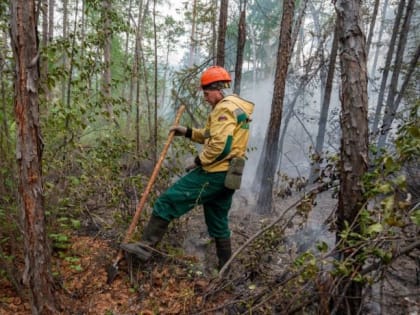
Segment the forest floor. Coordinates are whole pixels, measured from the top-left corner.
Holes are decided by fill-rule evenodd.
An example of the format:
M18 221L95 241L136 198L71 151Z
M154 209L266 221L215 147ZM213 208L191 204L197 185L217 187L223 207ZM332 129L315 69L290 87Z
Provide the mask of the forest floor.
M261 300L273 287L264 287L264 283L248 273L253 268L258 273L282 274L285 268L301 252L313 247L316 241L323 241L330 245L335 243L334 234L324 225L333 211L338 200L331 198L331 191L317 197L316 204L305 220L299 219L288 222L284 242L278 247L282 252L275 254L258 253L258 246L252 246L231 263L230 281L221 283L215 270L216 262L214 243L207 236L203 215L200 209L196 209L171 226L160 247L161 254L156 254L150 262L141 264L127 256L120 264L118 275L111 285L107 284L107 268L115 260L118 250L118 240L115 235L123 235L124 231L114 231L109 229L113 216L108 214L106 219L104 212L89 216L90 221L79 231L73 233L65 250L54 250L52 263L60 314L99 314L110 315L143 314L289 314L274 307L268 309ZM373 287L369 292L370 297L362 314L420 314L420 294L419 271L414 259L406 258L395 263L387 280L381 287ZM234 251L301 197L297 193L286 199L278 199L276 213L269 217L255 214L253 199L238 191L235 197L230 216ZM0 315L31 315L29 303L23 300L22 292L16 292L15 287L4 278L0 278ZM251 266L254 259L252 252L254 248L260 256L258 266ZM321 314L312 311L310 306L301 310L300 314ZM22 265L17 258L17 269ZM266 284L273 285L277 280Z

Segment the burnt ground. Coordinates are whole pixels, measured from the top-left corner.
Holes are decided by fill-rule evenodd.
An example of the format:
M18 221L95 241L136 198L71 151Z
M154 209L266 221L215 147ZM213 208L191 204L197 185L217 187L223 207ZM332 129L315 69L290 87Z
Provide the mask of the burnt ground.
M79 231L72 233L68 248L54 251L52 263L60 314L249 314L251 309L254 314L289 314L275 305L283 305L288 298L275 293L273 283L278 287L282 285L288 267L303 252L309 249L316 251L316 242L323 241L332 247L336 239L330 224L333 220L332 214L337 200L331 197L331 192L325 192L317 196L315 205L308 215L299 215L290 220L280 220L273 233L263 236L263 241L270 244L272 250L266 250L258 238L241 252L230 265L227 281L219 281L215 268L216 262L214 243L208 238L202 212L198 208L173 224L159 247L159 252L148 264L141 264L127 257L120 264L120 272L111 285L106 284L107 276L106 269L116 257L119 240L124 233L124 227L118 229L112 212L100 210L87 216L84 227ZM363 314L418 314L420 310L420 274L419 250L413 250L410 255L399 258L383 274L381 279L367 291ZM302 193L295 193L288 198L276 200L276 212L268 216L258 215L255 210L255 198L249 193L241 191L236 193L231 212L232 245L234 251L298 200ZM0 281L0 315L23 315L30 314L29 304L6 278L2 277ZM296 311L299 314L321 314L309 306ZM141 226L149 215L147 211L142 216ZM17 269L21 268L21 260L16 258Z

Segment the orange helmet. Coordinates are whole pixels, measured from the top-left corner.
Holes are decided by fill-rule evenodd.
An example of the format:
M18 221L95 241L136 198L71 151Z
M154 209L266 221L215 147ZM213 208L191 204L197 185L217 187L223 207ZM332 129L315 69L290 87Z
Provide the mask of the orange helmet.
M201 80L201 86L204 90L205 87L209 87L214 83L219 82L223 84L219 86L226 85L223 87L229 87L229 83L231 82L231 78L229 74L223 67L217 66L211 66L202 73ZM219 87L214 87L217 88Z

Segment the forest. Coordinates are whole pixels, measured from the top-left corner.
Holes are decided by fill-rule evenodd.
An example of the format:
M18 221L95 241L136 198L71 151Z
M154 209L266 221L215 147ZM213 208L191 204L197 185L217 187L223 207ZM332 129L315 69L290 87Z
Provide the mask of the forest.
M413 0L191 0L0 0L0 315L87 314L420 314L420 307L420 46L420 2ZM169 131L174 124L202 129L212 109L205 101L200 84L201 73L214 64L225 68L232 78L232 86L224 91L255 103L249 131L250 135L241 187L234 194L229 216L233 256L218 270L214 239L208 236L202 205L197 205L183 217L173 221L148 262L141 262L119 248L122 243L139 240L158 196L187 173L186 168L202 147Z

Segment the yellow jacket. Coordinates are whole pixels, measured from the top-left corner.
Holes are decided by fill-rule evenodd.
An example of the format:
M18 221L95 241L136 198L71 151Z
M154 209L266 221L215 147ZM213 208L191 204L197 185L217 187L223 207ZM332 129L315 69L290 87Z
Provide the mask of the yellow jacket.
M207 119L206 125L203 129L192 128L191 140L203 144L203 148L198 156L205 171L214 172L227 171L229 166L229 161L234 157L244 157L246 152L249 135L249 127L250 117L254 108L254 104L235 95L231 95L222 99L212 110Z

